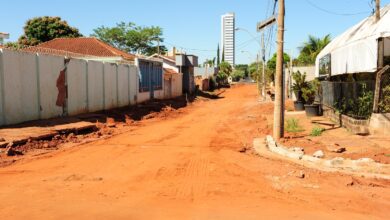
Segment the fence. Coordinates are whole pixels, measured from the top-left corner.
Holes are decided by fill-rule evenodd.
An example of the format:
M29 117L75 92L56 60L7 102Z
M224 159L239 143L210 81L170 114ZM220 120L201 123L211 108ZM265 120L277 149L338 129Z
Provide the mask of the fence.
M375 83L374 79L369 81L347 82L338 82L322 81L321 84L321 97L320 97L322 104L328 107L334 108L341 113L355 118L362 119L366 118L370 116L373 108L373 101L375 89Z
M110 109L136 103L137 99L139 78L138 75L138 68L133 65L109 63L76 59L67 59L61 56L55 56L45 55L8 50L3 50L0 50L0 125L14 124L26 121L64 116Z
M383 73L380 79L379 100L378 111L378 113L390 113L390 70L388 70L384 73Z

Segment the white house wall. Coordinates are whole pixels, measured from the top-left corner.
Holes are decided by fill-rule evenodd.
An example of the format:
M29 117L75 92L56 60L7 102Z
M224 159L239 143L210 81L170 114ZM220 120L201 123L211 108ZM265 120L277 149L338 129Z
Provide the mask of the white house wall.
M3 84L4 112L7 117L3 118L3 124L13 124L36 119L39 117L38 92L37 62L36 64L37 59L35 54L21 53L9 50L3 51L3 82L7 82Z
M90 112L101 111L99 110L104 110L104 82L103 75L104 63L95 61L88 61L88 109Z
M105 108L106 110L111 109L117 107L118 102L117 97L117 65L112 63L104 63L104 88L105 93L104 96L105 104Z
M19 123L27 121L53 118L57 117L111 109L147 101L150 97L150 92L139 93L139 70L137 66L126 64L104 63L106 62L77 59L70 59L67 63L65 57L59 56L46 55L1 49L0 52L0 126ZM57 100L59 93L57 86L57 82L61 72L66 68L66 77L67 93L66 104L65 108L56 105ZM172 97L180 96L182 92L182 74L176 74L172 80ZM154 91L154 97L157 99L164 99L164 89Z
M130 104L136 104L138 97L137 98L138 92L139 82L138 69L136 66L132 65L129 66L130 70L130 95L129 100L130 98Z
M64 57L51 56L47 55L39 55L39 82L40 100L40 104L41 110L40 119L46 119L61 116L63 113L63 108L56 105L57 96L58 94L58 90L56 86L56 83L61 71L64 67Z
M118 65L118 107L123 107L129 105L130 101L129 95L129 74L130 76L129 66L127 65Z
M87 82L87 62L84 60L71 59L67 67L67 73L68 95L68 115L75 115L87 112L87 107L88 100L87 91L88 87Z

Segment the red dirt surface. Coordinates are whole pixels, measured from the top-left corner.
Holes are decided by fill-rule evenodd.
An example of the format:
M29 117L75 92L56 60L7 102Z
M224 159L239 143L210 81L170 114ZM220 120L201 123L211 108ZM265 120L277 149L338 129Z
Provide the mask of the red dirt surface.
M388 219L390 211L390 182L381 180L357 178L338 173L327 173L309 169L285 161L266 159L252 154L250 149L254 137L263 137L272 131L272 103L264 104L258 102L255 85L238 85L221 94L219 99L199 99L189 106L178 110L166 111L162 116L157 114L142 120L123 133L110 138L72 147L66 147L42 156L27 157L9 166L0 168L0 215L7 219L224 219ZM118 125L114 130L128 129Z

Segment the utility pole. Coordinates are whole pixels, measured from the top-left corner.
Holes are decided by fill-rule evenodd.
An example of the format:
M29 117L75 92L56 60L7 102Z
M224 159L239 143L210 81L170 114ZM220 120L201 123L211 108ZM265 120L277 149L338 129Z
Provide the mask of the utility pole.
M259 64L260 59L259 58L260 54L257 54L256 58L257 68L256 74L257 82L257 86L258 92L260 95L260 62Z
M265 93L266 88L265 73L265 53L264 36L264 29L262 32L262 38L261 42L262 48L262 62L263 66L262 71L262 98L264 102L266 99L266 91Z
M380 12L380 0L376 0L376 21L377 23L380 19L380 15L381 17Z
M285 0L278 0L279 2L278 9L279 7L279 12L277 21L278 21L277 45L277 61L276 65L275 84L275 92L274 115L274 122L273 135L275 140L278 140L284 136L284 116L283 83L283 67L284 59L283 61L284 33L284 27L285 5Z
M258 32L262 32L261 46L262 50L262 60L263 64L262 77L262 91L263 101L267 100L266 99L266 91L265 93L266 88L265 75L265 67L266 69L265 60L265 54L264 35L264 29L269 26L274 24L276 21L275 15L257 24L257 30Z

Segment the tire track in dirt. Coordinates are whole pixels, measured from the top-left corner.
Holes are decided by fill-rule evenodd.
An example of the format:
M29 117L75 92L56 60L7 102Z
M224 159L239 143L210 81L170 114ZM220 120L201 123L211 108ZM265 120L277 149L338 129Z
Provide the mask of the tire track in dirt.
M179 181L179 186L176 191L175 195L175 199L180 199L189 200L193 202L206 194L206 188L208 183L209 171L209 165L210 161L208 159L196 157L193 157L188 163L184 170L184 174Z

